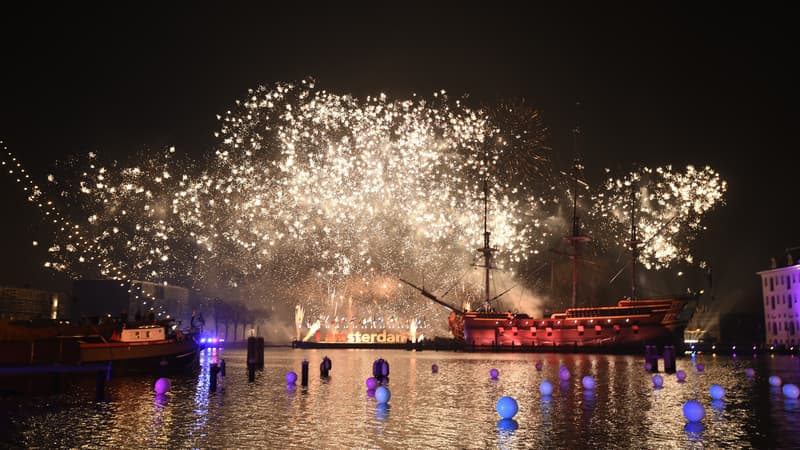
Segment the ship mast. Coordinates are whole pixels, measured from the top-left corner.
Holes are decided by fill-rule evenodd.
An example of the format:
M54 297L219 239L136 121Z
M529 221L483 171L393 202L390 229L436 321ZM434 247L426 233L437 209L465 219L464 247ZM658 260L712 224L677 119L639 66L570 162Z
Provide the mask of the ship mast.
M488 151L484 156L483 192L484 214L484 247L476 250L483 254L484 260L484 282L485 282L483 311L491 312L490 283L490 271L492 267L492 261L493 255L496 250L490 246L490 233L488 230Z
M575 157L572 170L573 184L573 203L572 226L572 235L563 238L573 250L568 256L572 261L572 291L571 304L573 308L577 306L577 294L579 274L579 264L581 257L581 244L590 241L590 237L581 235L581 229L580 218L578 215L578 188L583 167L578 154L578 140L581 133L579 122L576 119L576 126L572 129L573 137L573 150ZM580 106L580 102L576 102L576 107Z
M631 240L629 241L631 252L631 299L637 299L636 273L637 263L639 255L639 242L637 234L636 216L635 212L637 207L636 202L636 183L631 182L630 199L631 234Z
M590 237L581 235L581 231L580 218L577 212L577 205L579 177L582 166L579 159L576 158L573 166L573 203L572 226L572 235L563 238L571 247L573 251L568 255L572 262L572 293L571 304L573 308L577 306L577 295L579 272L579 264L581 257L581 244L590 241ZM576 127L575 133L579 132Z

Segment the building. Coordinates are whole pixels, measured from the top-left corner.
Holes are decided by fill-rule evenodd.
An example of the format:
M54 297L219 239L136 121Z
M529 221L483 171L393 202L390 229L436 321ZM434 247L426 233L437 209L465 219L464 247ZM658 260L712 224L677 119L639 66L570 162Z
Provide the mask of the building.
M15 320L54 319L65 319L69 314L69 305L67 299L68 294L37 289L8 287L0 287L0 319Z
M124 314L131 320L138 318L145 319L152 315L153 319L164 319L189 320L191 316L191 310L189 304L189 290L182 287L135 280L128 282L116 280L74 280L73 285L73 312L72 319L76 321L86 320L96 321L103 317L119 317Z
M779 268L773 257L771 269L756 273L761 276L762 296L764 311L764 320L766 340L766 346L793 347L800 344L800 303L800 264L795 264L791 254L787 250L787 265Z

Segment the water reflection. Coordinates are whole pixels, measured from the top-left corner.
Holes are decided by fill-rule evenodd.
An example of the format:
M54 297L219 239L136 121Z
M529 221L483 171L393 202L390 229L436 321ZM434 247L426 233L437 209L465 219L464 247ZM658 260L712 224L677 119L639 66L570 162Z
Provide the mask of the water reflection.
M547 448L679 448L699 446L713 448L800 448L800 405L767 383L772 374L787 382L798 383L800 360L788 357L749 359L698 355L693 359L678 359L676 366L688 374L684 384L674 376L664 376L662 389L653 390L652 375L643 370L642 357L609 355L483 354L399 351L325 350L336 368L335 377L322 378L310 374L308 388L288 388L284 374L299 367L304 358L318 365L324 354L314 350L267 349L264 370L248 383L244 350L224 349L228 376L219 378L217 392L210 392L210 364L222 360L222 349L206 349L198 373L172 378L171 391L161 397L154 392L155 377L118 377L108 382L108 402L94 403L94 379L79 380L70 391L55 397L14 399L15 405L4 408L10 415L9 437L0 438L3 447L71 448L75 447L164 448L499 448L542 447ZM391 406L379 404L364 391L364 380L371 375L372 362L380 356L392 365ZM699 426L687 424L681 408L690 398L701 402L708 413ZM512 396L519 404L518 414L509 422L498 419L495 405L501 396ZM543 396L539 388L544 380L559 380L559 366L567 366L572 376L558 385L552 396ZM712 401L708 393L712 383L726 388L724 400ZM591 375L596 382L594 390L584 389L581 379ZM487 382L487 374L493 367L501 371L497 381ZM429 369L435 363L442 369L437 374ZM696 370L698 364L705 365L703 373ZM542 362L540 372L534 363Z

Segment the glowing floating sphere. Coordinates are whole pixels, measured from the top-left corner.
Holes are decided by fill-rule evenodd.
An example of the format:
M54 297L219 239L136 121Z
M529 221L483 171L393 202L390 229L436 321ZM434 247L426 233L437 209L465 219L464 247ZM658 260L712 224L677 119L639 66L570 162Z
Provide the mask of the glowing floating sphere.
M388 403L391 397L391 393L389 389L384 386L379 386L375 391L375 397L379 404L383 404Z
M553 389L553 385L549 381L545 380L540 383L540 390L541 394L545 396L549 396L552 395Z
M289 371L286 375L285 377L287 384L295 384L295 383L297 379L297 375L294 371Z
M490 377L493 379L497 379L499 375L499 371L496 369L494 368L490 370Z
M571 375L569 371L565 369L559 371L559 378L563 381L567 381L569 380Z
M366 379L366 385L369 390L373 390L377 387L378 383L377 379L373 377L370 377Z
M747 377L754 377L755 375L755 370L752 368L746 368L744 372Z
M683 406L683 413L686 419L690 422L699 422L704 418L705 414L705 410L701 403L695 400L688 400Z
M709 390L711 397L715 400L721 400L725 395L725 388L721 386L716 384L712 384Z
M439 369L437 364L433 364L431 368L433 374L434 373L438 373L438 371Z
M677 380L680 382L684 382L686 379L686 372L682 370L678 370L676 373Z
M589 375L582 377L582 384L585 389L589 390L593 390L595 386L595 381L593 377Z
M663 376L657 374L653 376L652 381L655 388L661 388L663 385Z
M782 390L784 396L791 399L798 399L800 396L800 389L797 385L793 384L788 384L783 385Z
M650 372L652 369L652 364L650 362L646 362L644 365L644 367L645 371Z
M158 394L164 394L170 391L171 387L171 383L170 379L166 378L159 378L156 382L154 386L155 392Z
M535 367L537 371L541 371L543 366L542 362L537 362L535 365Z
M499 415L504 419L509 419L513 417L518 411L518 405L515 399L508 396L504 396L499 399L496 404L496 409Z
M704 370L704 364L702 363L698 363L696 366L697 371L699 372L703 372Z
M771 375L768 380L770 385L774 387L779 387L782 385L782 381L780 377L776 375Z

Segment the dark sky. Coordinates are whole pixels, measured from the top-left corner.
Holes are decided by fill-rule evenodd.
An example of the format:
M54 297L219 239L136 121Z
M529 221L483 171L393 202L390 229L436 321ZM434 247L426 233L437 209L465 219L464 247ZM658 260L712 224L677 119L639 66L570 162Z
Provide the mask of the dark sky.
M572 155L570 130L576 118L574 102L581 101L582 151L590 178L604 167L627 167L634 163L713 166L729 183L727 204L708 218L709 231L699 237L694 253L713 264L718 302L742 306L759 302L759 280L754 272L767 268L771 255L782 261L784 248L800 245L794 159L797 115L796 27L788 10L666 4L639 8L570 4L557 10L491 2L479 8L457 2L415 7L405 2L349 4L308 2L296 7L197 5L144 6L137 4L89 7L70 5L0 13L2 57L0 95L0 138L38 175L63 156L93 150L116 156L173 145L187 152L205 153L213 146L216 116L257 85L314 77L323 89L362 96L384 92L395 98L442 89L454 95L468 94L479 103L520 96L542 110L555 152L567 159ZM40 268L44 255L29 245L34 238L47 242L46 229L10 178L0 178L4 211L0 285L69 288L68 281Z

